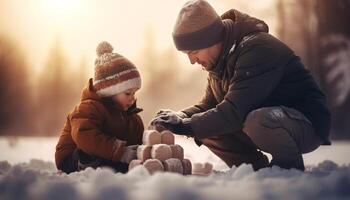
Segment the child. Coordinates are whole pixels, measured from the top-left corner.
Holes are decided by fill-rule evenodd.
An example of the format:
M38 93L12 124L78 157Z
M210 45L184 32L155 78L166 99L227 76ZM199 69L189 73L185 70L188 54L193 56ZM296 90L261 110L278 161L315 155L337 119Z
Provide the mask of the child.
M143 123L138 113L143 110L136 107L135 93L141 86L141 80L140 75L136 67L126 58L116 53L112 53L113 48L108 42L103 42L98 45L96 52L98 56L95 62L95 71L94 80L90 79L87 87L83 90L82 94L81 101L68 116L64 127L60 135L58 143L56 147L55 159L57 168L62 171L68 173L91 167L107 166L111 167L118 172L127 172L128 164L131 160L136 158L136 153L137 145L142 144L142 139L144 128Z

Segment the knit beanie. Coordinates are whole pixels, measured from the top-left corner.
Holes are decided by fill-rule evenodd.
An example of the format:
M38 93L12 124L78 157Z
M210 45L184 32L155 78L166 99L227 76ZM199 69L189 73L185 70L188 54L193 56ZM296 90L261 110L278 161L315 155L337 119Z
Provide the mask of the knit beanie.
M213 8L207 1L203 0L191 0L184 4L177 18L172 35L176 48L181 51L188 50L194 50L203 49L211 46L219 42L223 39L223 31L224 27L222 21L220 17Z
M95 61L95 72L93 81L93 85L96 92L99 96L104 97L109 97L125 91L132 88L141 88L141 80L140 75L135 65L126 58L119 54L113 52L113 47L107 42L101 42L97 47L96 52L98 57Z

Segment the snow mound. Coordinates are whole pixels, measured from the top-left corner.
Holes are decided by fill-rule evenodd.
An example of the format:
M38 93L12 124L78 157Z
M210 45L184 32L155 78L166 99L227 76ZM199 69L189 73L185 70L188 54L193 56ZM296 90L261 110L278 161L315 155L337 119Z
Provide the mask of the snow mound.
M206 199L210 200L221 199L350 199L350 164L340 166L333 162L326 160L315 166L307 166L307 171L303 172L296 170L287 170L277 167L267 168L254 172L251 165L242 165L238 168L234 167L226 171L215 171L206 177L200 176L184 176L173 173L156 173L151 176L143 166L134 167L128 174L114 173L111 169L103 168L93 169L89 168L84 171L68 174L58 173L53 162L45 162L41 160L32 160L28 163L23 163L12 165L5 161L0 161L0 199L4 200L11 199L19 200L24 199L63 199L67 200L74 199L100 199L106 200L119 199L123 200L132 199L141 199L158 200L162 199L171 200L179 199L188 200Z

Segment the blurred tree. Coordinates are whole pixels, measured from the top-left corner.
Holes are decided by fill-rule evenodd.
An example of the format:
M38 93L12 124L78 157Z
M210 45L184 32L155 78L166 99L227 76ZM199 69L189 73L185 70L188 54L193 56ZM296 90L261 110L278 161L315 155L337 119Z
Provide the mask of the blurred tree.
M277 13L279 21L277 30L278 38L284 42L294 50L298 56L300 56L303 62L310 71L315 75L318 82L319 72L317 58L317 38L317 28L317 23L313 9L315 3L314 0L278 0L276 3Z
M325 90L331 104L331 108L333 115L333 133L334 138L350 138L350 125L348 122L350 107L350 28L349 24L350 14L349 10L350 8L350 0L325 1L317 0L315 10L318 21L319 38L319 49L320 67L322 71L321 78L323 81Z
M71 102L75 104L80 101L82 90L83 90L85 86L87 86L89 78L87 70L88 69L93 67L93 64L89 65L85 56L82 56L78 65L77 70L73 73L70 74L71 78L74 82L73 87L71 91L72 93L70 96L72 101Z
M38 80L38 93L36 101L37 105L38 117L38 129L40 134L47 135L57 135L59 130L61 129L64 123L66 114L71 108L71 95L73 94L75 81L72 76L67 73L71 70L67 65L67 61L65 57L59 40L56 40L53 45L49 53L48 59L47 63L42 71L41 75Z
M159 54L155 48L156 45L154 29L150 26L146 28L145 37L145 45L143 49L142 57L143 63L141 67L141 75L143 79L143 83L142 89L140 93L140 103L143 103L140 106L145 108L145 110L142 114L146 122L147 123L163 105L168 104L169 106L169 100L173 99L170 93L176 89L172 87L177 83L176 68L176 60L171 52L167 51L163 55L159 55Z
M206 74L184 68L184 64L179 62L178 57L181 53L177 51L174 46L166 48L164 51L160 52L155 49L156 44L154 39L156 35L150 26L146 31L145 38L145 44L142 54L142 66L138 66L141 72L143 84L139 95L139 106L143 107L144 111L141 114L146 124L154 117L157 111L164 108L176 110L180 110L188 106L195 104L204 93L206 81ZM190 63L186 61L186 65L190 65Z
M30 121L28 120L29 108L32 103L32 99L30 91L29 76L27 64L24 56L16 42L5 36L0 35L0 72L1 76L0 81L0 135L19 134L24 135L29 134L32 130L30 126Z
M279 21L279 37L285 42L301 57L303 61L313 74L328 98L333 118L332 135L333 138L350 138L350 125L347 118L350 108L350 28L348 20L350 19L350 0L325 1L319 0L311 0L307 1L301 0L278 0L276 7L278 11Z

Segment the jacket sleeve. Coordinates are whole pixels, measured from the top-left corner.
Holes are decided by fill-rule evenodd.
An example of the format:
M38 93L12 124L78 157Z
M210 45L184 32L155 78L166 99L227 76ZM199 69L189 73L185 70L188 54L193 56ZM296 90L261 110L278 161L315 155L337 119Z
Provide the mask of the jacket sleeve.
M129 137L130 137L127 145L142 145L143 141L142 141L144 130L144 126L143 122L141 118L138 114L132 114L130 122L128 126L129 133Z
M115 161L119 161L122 155L124 146L125 146L126 142L113 137L107 135L102 132L102 128L104 117L103 113L96 107L100 105L98 105L92 102L82 102L72 114L71 117L72 137L78 148L91 155L101 157L110 160Z
M208 81L206 91L204 96L201 101L197 104L191 107L187 108L182 111L183 112L189 117L193 116L195 114L199 113L204 112L212 108L214 108L217 103L217 102L213 94L213 92L210 86L210 79L208 76Z
M259 106L270 94L276 87L280 81L283 74L283 64L279 61L283 60L277 56L281 55L269 46L258 45L250 48L242 52L237 60L235 73L231 80L228 92L225 96L223 101L219 103L216 107L209 110L203 113L199 113L192 116L191 121L191 126L194 131L195 137L201 139L234 132L239 130L242 128L244 119L248 113Z

